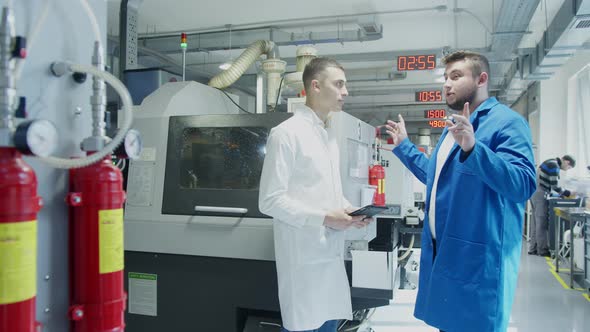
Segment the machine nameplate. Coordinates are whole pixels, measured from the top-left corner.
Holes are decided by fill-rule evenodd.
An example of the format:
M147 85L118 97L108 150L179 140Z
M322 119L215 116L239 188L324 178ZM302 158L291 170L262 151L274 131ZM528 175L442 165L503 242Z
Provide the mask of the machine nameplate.
M135 189L131 191L128 191L127 202L128 205L137 206L152 206L152 196L154 176L154 168L155 164L154 162L132 161L133 167L130 168L128 180L128 187Z

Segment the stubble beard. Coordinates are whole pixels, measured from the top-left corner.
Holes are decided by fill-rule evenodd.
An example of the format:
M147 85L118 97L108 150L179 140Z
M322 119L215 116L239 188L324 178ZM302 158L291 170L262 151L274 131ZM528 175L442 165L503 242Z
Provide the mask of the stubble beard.
M471 92L464 97L456 100L455 102L451 104L447 101L447 105L452 109L458 111L462 111L466 102L470 102L470 106L472 104L474 99L475 99L477 89L476 91L475 87Z

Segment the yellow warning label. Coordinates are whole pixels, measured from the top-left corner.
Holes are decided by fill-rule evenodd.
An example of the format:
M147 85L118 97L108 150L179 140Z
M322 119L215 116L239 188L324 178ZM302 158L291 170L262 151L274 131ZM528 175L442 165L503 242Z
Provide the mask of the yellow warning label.
M124 251L123 242L123 209L115 209L113 210L103 210L99 211L99 273L104 274L123 270L124 265L123 256Z
M37 245L37 223L34 219L33 221L6 223L0 223L0 305L14 303L30 299L36 295L36 267Z

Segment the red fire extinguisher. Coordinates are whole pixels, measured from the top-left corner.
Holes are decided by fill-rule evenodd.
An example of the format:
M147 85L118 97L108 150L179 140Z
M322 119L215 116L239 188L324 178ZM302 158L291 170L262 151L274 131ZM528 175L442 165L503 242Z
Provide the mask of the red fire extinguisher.
M375 141L373 145L373 164L369 168L369 184L377 188L374 195L373 200L373 204L380 206L385 206L385 195L384 188L385 170L381 163L380 151L381 149L381 140L379 139L381 130L381 128L377 126L375 133Z
M8 147L0 147L0 283L0 331L35 332L39 325L35 320L37 236L37 214L42 206L42 200L37 194L37 181L36 176L32 169L21 157L21 153L14 148Z
M124 313L127 294L123 286L123 204L125 200L125 193L122 188L123 180L121 170L112 164L110 155L100 162L83 168L70 170L70 192L66 198L70 208L70 304L69 316L72 321L71 330L77 332L117 332L124 331Z
M384 188L385 170L380 164L376 164L369 167L369 184L377 187L374 197L373 202L374 205L385 206L385 195Z

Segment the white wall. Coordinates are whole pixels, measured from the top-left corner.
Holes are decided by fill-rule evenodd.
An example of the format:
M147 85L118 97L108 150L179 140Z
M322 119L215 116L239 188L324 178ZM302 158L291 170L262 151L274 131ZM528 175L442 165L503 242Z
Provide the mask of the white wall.
M574 146L567 146L566 141L566 119L568 98L568 81L573 75L590 62L590 51L578 51L572 59L558 70L550 80L541 81L541 90L539 124L539 163L549 158L562 156L567 153L574 153L578 148Z

